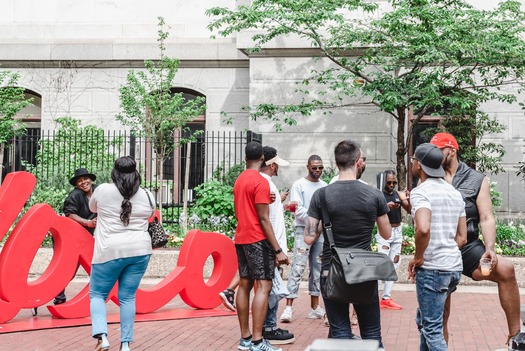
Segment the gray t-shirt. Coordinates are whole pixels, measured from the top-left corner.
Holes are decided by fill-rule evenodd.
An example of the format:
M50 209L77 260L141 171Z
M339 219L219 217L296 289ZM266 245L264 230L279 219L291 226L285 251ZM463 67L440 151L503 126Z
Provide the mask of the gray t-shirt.
M369 250L371 245L372 233L377 217L384 215L389 211L384 197L379 190L357 180L341 180L327 186L325 195L327 210L332 226L332 230L336 247L352 247ZM308 212L309 216L322 221L322 214L320 196L319 190L313 194ZM330 263L331 257L328 238L324 237L324 241L322 259L322 264L326 265Z
M295 182L294 183L291 189L290 196L290 201L297 201L297 206L294 216L295 214L294 226L305 226L306 222L308 218L308 208L309 208L311 199L315 191L327 185L324 181L320 179L316 182L313 182L303 177Z

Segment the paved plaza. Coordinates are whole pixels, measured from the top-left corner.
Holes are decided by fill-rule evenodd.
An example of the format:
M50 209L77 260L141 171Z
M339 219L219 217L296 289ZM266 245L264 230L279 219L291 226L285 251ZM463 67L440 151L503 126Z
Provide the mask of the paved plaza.
M236 315L232 314L228 316L208 317L147 322L137 322L135 326L135 341L132 345L132 350L137 351L147 350L156 351L168 350L193 351L237 350L239 331ZM453 296L453 308L450 324L451 329L450 350L458 351L493 350L503 348L506 337L506 322L498 298L496 287L461 286ZM69 327L0 334L0 351L18 351L93 350L95 343L90 336L90 325ZM382 332L386 351L418 351L419 337L414 320L417 305L414 286L410 284L396 284L393 295L394 299L404 307L402 311L382 310ZM321 320L307 319L309 308L309 298L306 288L302 285L299 298L294 304L294 318L292 323L279 325L283 328L295 333L296 343L282 346L283 351L302 351L316 339L326 337L328 329ZM119 324L109 324L109 339L112 345L111 350L119 350ZM85 285L85 281L73 281L67 291L71 296ZM164 309L177 308L187 308L180 298L176 297ZM29 310L24 310L14 319L19 320L33 318ZM41 307L36 318L51 318L47 310ZM108 302L108 313L118 313L118 309L112 302ZM284 301L281 301L278 317L284 308Z

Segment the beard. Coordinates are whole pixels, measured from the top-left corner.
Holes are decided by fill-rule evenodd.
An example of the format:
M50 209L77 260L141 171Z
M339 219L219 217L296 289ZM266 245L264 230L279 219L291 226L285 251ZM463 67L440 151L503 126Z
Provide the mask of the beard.
M449 157L448 158L448 154L444 159L442 163L442 166L445 171L449 170L451 166L451 161Z
M360 179L362 175L366 169L366 165L362 165L364 166L358 168L357 171L356 178L359 179Z
M319 179L321 177L322 173L322 172L317 173L313 171L309 171L309 174L311 178L315 179Z

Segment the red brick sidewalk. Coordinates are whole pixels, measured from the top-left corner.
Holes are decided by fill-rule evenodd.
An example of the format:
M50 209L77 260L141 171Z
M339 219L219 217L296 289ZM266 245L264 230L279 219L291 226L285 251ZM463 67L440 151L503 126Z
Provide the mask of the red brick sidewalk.
M150 350L205 351L236 350L239 336L237 320L235 316L228 316L135 323L135 341L132 345L133 351ZM506 339L506 323L495 288L471 287L462 287L453 296L453 308L450 324L450 350L495 350L503 347ZM93 350L95 343L90 336L90 326L83 326L3 334L0 334L0 351ZM419 349L419 336L414 321L417 304L413 286L398 284L395 288L393 298L404 307L401 311L382 310L382 332L386 351L415 351ZM303 351L314 339L326 337L328 329L324 325L322 320L307 320L309 309L309 298L305 289L301 287L299 299L294 303L294 319L292 323L280 326L296 334L296 343L282 346L284 351ZM112 345L112 350L118 350L120 333L118 324L110 324L109 329L109 339ZM39 318L50 318L46 308L39 308ZM168 307L179 306L183 304L180 299L176 297ZM84 286L79 283L71 283L67 291L74 291L76 286ZM30 312L27 310L20 312L19 317L31 317ZM108 306L109 312L118 310L111 301ZM282 301L278 317L285 306Z

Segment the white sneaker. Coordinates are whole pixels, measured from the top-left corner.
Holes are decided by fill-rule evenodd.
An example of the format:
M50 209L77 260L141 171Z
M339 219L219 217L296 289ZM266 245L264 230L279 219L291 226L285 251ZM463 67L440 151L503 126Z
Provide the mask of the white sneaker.
M281 322L286 323L290 323L292 319L293 311L291 306L287 306L281 315L280 320Z
M308 317L310 319L324 319L326 313L324 309L319 305L318 305L316 309L312 309L311 307Z

